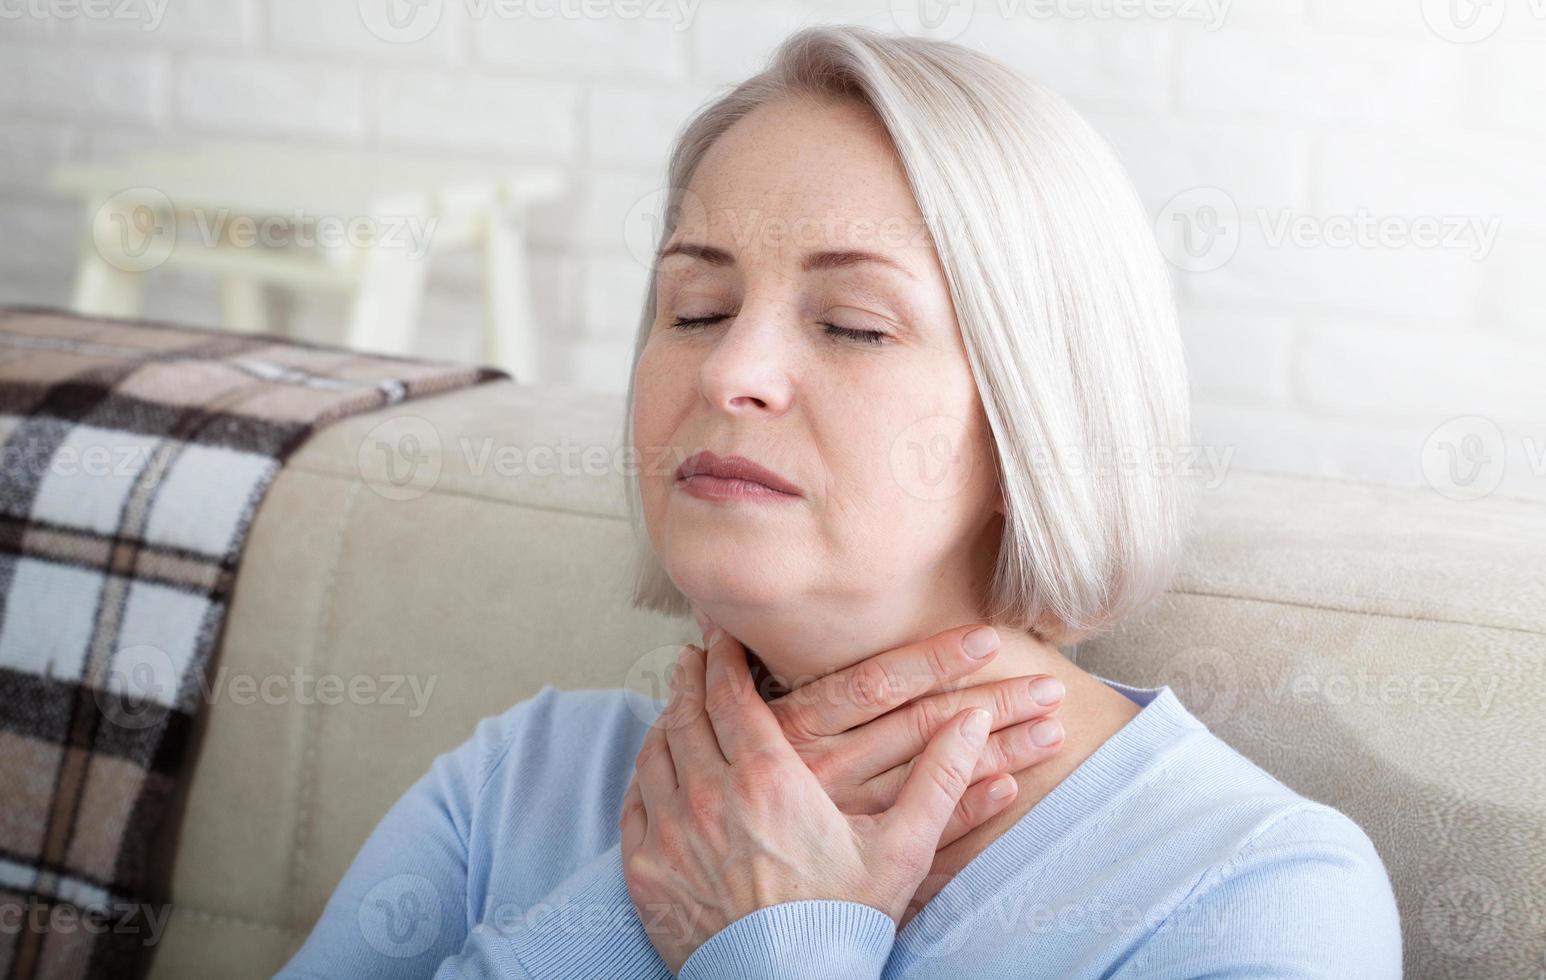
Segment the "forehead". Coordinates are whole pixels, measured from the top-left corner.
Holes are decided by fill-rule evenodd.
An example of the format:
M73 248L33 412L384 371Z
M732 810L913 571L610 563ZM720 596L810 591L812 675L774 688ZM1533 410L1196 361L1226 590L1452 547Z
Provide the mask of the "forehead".
M676 237L715 241L738 252L793 249L800 251L847 247L901 254L928 245L922 217L886 131L866 106L854 100L818 101L804 98L779 100L759 106L728 129L707 151L689 186L691 204L681 210ZM930 261L929 256L916 255L913 261Z

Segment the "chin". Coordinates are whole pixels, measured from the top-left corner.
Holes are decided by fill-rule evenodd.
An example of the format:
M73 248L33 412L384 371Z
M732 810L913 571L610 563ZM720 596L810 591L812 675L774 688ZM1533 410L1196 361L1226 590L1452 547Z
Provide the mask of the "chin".
M748 562L742 549L722 548L722 554L709 555L697 550L690 556L662 555L661 561L673 583L684 594L700 605L708 605L720 602L753 605L775 605L786 599L789 593L789 582L787 576L770 575L766 564Z

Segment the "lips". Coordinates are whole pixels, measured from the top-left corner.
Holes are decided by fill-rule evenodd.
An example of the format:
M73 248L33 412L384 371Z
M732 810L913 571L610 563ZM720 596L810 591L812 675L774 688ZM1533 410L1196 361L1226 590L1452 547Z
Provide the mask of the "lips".
M802 495L800 488L778 474L742 456L720 457L713 453L705 450L688 457L678 468L676 478L680 480L699 475L707 475L724 479L743 480L760 484L772 490L796 496Z

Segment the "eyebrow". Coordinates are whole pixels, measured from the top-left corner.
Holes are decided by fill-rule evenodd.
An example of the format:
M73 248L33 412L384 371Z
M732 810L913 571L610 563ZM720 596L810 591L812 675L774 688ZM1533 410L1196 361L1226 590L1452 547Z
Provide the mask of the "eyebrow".
M917 278L910 270L889 257L876 253L860 250L827 250L806 253L800 265L803 271L832 270L863 263L876 263L890 267L911 279ZM717 266L735 267L734 256L722 249L704 244L689 242L678 242L662 250L657 259L662 260L669 256L679 254L693 257Z

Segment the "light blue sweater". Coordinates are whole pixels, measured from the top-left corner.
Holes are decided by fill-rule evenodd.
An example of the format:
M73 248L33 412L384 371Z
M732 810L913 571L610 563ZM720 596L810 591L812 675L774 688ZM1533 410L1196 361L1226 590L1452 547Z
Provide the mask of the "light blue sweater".
M723 928L693 953L678 976L689 980L935 978L1399 978L1402 942L1395 901L1383 862L1362 829L1339 811L1299 796L1208 731L1167 688L1138 688L1105 680L1143 709L1022 818L949 881L899 933L887 914L861 903L837 900L790 901L759 910ZM440 756L380 821L350 866L305 944L277 976L281 978L511 978L596 980L670 978L625 890L617 817L642 737L663 706L621 689L560 691L550 685L501 714L480 720L468 742Z

